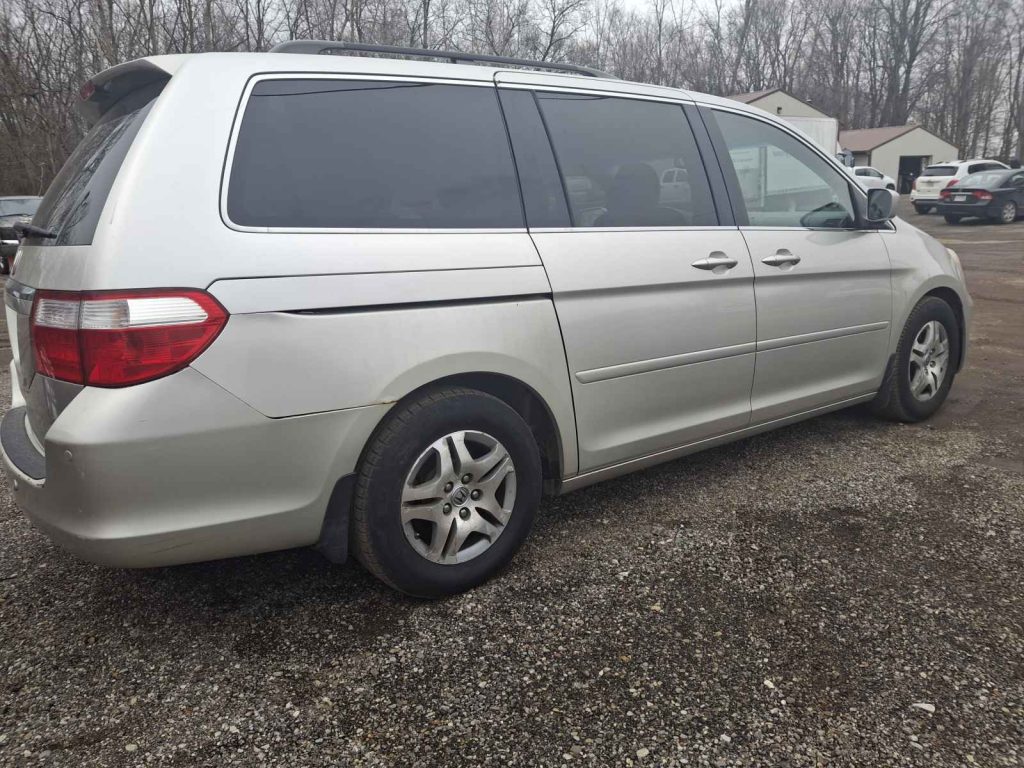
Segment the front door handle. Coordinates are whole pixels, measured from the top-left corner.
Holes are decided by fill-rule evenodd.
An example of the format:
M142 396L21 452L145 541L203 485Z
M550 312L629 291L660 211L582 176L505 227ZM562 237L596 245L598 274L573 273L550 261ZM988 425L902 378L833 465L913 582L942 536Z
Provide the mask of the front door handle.
M712 271L717 274L721 274L737 265L738 261L719 251L714 251L707 257L693 262L692 266L699 269Z
M779 249L775 254L762 258L762 263L773 266L783 267L789 265L795 265L801 261L800 257L785 249Z

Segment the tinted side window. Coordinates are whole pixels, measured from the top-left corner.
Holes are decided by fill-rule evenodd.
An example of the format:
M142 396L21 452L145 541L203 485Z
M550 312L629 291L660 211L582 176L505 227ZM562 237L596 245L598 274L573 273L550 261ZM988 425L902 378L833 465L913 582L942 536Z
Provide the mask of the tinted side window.
M524 90L498 89L513 149L521 186L528 227L566 227L570 225L569 215L565 195L547 134L532 92Z
M306 228L517 228L525 225L507 137L493 88L420 83L358 81L333 79L277 80L258 82L248 100L237 139L228 188L227 212L232 222L244 226Z
M692 133L680 105L612 97L539 92L537 96L556 154L567 192L574 225L580 227L700 226L718 224L708 182ZM685 174L676 174L674 182L663 182L663 173L672 168L685 169Z
M765 122L732 113L716 112L715 117L728 150L728 156L739 183L750 224L756 226L804 227L815 228L846 228L854 226L856 219L849 186L844 178L823 159L809 148L786 132Z

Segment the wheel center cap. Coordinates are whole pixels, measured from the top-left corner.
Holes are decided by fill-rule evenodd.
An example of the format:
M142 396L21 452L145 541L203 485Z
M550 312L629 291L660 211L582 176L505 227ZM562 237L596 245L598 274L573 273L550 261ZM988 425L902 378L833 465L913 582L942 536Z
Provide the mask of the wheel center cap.
M453 504L458 505L464 504L470 496L470 491L464 486L460 486L452 492L450 498Z

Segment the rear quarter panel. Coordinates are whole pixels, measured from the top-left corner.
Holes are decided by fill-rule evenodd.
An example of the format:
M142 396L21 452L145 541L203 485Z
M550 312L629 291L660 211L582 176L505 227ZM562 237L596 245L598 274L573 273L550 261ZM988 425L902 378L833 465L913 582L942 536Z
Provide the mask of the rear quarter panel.
M274 418L380 404L390 405L422 386L453 375L485 372L511 377L531 388L547 405L560 434L564 474L574 474L578 467L574 420L566 362L554 309L549 297L510 297L476 302L360 308L318 313L266 312L233 315L218 340L193 364L196 369L263 414Z

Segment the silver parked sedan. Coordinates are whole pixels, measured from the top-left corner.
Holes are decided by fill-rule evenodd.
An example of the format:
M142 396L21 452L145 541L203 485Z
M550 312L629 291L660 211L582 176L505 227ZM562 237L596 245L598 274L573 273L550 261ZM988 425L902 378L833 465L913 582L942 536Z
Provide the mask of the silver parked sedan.
M956 254L894 215L890 190L862 190L841 167L793 129L760 110L715 97L617 80L583 68L432 51L422 55L474 60L473 65L319 54L345 45L298 40L267 54L211 54L151 57L113 67L86 83L81 110L93 127L48 190L29 230L5 295L12 350L13 401L0 430L3 457L19 506L54 540L82 557L117 566L156 566L317 544L334 561L352 554L383 581L414 595L439 596L474 587L506 565L527 536L543 491L558 493L860 402L888 418L917 422L938 410L965 358L971 305Z

